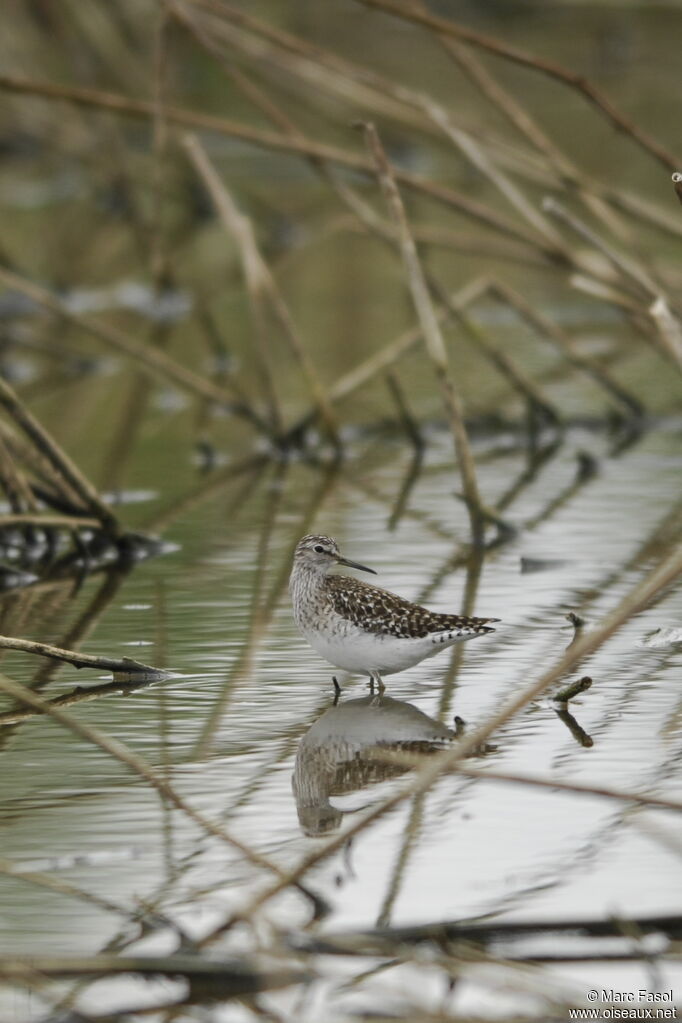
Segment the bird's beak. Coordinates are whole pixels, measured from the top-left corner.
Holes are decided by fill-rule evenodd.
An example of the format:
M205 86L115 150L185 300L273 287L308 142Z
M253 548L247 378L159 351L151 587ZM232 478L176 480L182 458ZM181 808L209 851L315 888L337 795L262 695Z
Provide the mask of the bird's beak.
M376 571L368 567L345 558L340 556L336 558L338 564L366 572L372 574L377 574Z

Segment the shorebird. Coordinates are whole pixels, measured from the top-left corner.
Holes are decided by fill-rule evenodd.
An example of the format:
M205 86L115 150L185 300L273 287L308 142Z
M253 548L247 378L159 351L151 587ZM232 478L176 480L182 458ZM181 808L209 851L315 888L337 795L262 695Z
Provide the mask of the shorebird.
M373 569L343 557L335 540L325 535L305 535L296 546L289 584L296 624L308 643L332 665L351 673L368 675L373 689L375 682L379 692L384 692L383 676L403 671L459 642L495 631L488 625L500 619L436 613L388 591L347 575L333 575L329 572L338 565L376 574Z

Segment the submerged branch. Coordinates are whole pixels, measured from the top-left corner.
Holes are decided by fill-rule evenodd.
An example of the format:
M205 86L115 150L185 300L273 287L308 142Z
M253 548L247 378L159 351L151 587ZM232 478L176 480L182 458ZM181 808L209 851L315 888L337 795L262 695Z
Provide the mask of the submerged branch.
M552 698L555 702L566 703L576 696L588 690L592 685L592 680L589 676L585 676L558 691Z
M303 980L307 977L302 971L284 968L261 971L237 959L213 960L192 955L148 956L120 956L103 954L87 957L58 957L42 956L18 959L7 957L0 959L0 977L7 979L24 976L27 970L36 971L45 977L66 977L89 976L112 977L124 974L135 974L146 977L162 976L187 979L193 987L196 981L203 987L210 987L214 997L227 998L242 996L289 985Z

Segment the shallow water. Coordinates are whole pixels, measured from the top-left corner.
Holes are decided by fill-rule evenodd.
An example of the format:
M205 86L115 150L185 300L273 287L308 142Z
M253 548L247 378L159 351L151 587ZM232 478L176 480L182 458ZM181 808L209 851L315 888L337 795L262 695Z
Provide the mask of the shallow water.
M85 687L69 711L140 753L195 806L285 868L404 781L363 763L363 750L377 741L442 739L457 713L471 728L557 659L574 634L564 615L575 610L592 627L680 536L680 422L670 421L617 454L609 436L573 429L508 506L507 517L521 530L515 540L488 552L478 575L470 567L467 610L502 617L498 630L389 679L385 706L367 706L366 681L348 680L339 707L332 708L331 669L296 635L285 587L291 550L298 536L312 528L336 535L348 556L376 567L382 585L441 610L461 610L467 579L465 567L448 567L467 532L446 434L433 433L424 464L396 522L395 504L409 467L404 450L369 441L331 477L304 465L263 469L245 492L245 479L199 480L199 497L167 524L163 535L180 549L139 564L126 577L91 577L74 596L69 583L44 584L2 597L3 630L72 646L82 632L82 651L131 656L174 669L176 677L128 692L96 691L106 680L68 667L39 669L31 658L6 655L3 671L36 687L49 699ZM680 903L679 854L679 826L668 812L645 811L590 797L447 776L423 798L402 804L344 851L315 867L307 880L333 907L322 931L508 914L510 919L655 914ZM207 837L118 762L52 721L31 715L2 728L2 855L24 871L42 871L110 900L111 911L5 876L0 877L0 947L3 952L90 954L130 927L115 910L143 900L198 935L250 897L263 875L219 841ZM647 635L682 622L682 595L678 589L632 620L579 670L595 682L569 709L592 744L577 741L548 698L538 701L499 731L478 765L681 798L682 728L679 644L646 645ZM526 473L529 455L510 438L478 442L482 490L494 501ZM306 907L290 895L272 906L275 920L304 924ZM586 447L597 457L594 474L576 482L576 453ZM299 762L298 805L291 784L298 750L314 752ZM12 998L3 1004L4 1019L27 1009ZM97 1007L103 988L95 984L82 1004ZM142 518L158 511L139 503L127 511ZM126 990L120 986L106 998L126 1003ZM625 976L636 984L640 968L628 966ZM148 472L148 488L164 486Z

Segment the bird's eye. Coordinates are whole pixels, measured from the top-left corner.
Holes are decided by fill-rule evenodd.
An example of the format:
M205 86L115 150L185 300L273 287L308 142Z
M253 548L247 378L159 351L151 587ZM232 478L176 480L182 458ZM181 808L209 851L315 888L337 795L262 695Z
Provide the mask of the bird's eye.
M313 548L316 553L320 554L325 553L325 549L322 545L318 544Z

